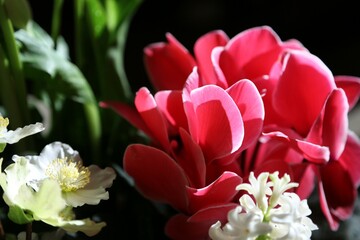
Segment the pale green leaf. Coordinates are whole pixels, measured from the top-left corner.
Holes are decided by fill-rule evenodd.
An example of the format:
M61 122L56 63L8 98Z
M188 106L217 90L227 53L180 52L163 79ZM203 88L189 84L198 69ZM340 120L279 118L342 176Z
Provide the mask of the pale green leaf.
M21 59L23 63L26 77L34 81L39 87L48 92L52 96L61 95L82 103L94 103L95 99L91 87L77 66L70 61L68 55L68 48L65 41L60 37L57 43L57 49L54 49L54 44L52 41L50 36L42 29L36 23L32 22L32 27L26 31L22 30L17 31L15 35L21 46L20 50L21 54Z
M23 209L16 205L13 205L9 207L9 209L8 216L10 220L17 224L26 224L31 222L34 220L31 213L27 212L27 214Z

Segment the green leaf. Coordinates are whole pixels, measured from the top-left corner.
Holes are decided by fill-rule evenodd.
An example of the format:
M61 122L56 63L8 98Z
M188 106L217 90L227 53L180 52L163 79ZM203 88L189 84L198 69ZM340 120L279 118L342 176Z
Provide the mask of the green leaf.
M19 207L15 205L13 205L9 207L9 209L8 216L10 220L17 224L26 224L31 222L34 220L31 213L27 213L22 209Z
M90 22L93 29L93 33L95 38L99 38L102 34L106 26L106 14L102 5L100 1L96 0L90 0L86 1L86 11L88 15L89 19Z
M128 34L128 30L133 16L142 1L142 0L121 0L117 1L118 7L116 7L118 16L117 17L118 21L116 27L116 31L110 33L110 38L115 38L116 44L115 46L109 49L109 57L112 59L116 73L120 81L121 86L123 95L122 98L128 100L132 98L130 85L129 84L125 70L124 58L125 54L125 50L126 42ZM112 0L108 0L107 2L110 7L112 4L113 6ZM109 12L116 10L112 10L108 7Z
M0 143L0 153L3 152L4 148L5 150L6 144L6 143Z
M29 3L25 0L5 0L5 8L8 15L8 16L13 24L16 28L25 28L27 24L32 18L32 12Z
M110 37L110 41L114 40L120 31L123 32L120 28L125 28L127 29L131 21L131 19L142 2L144 0L106 0L105 2L107 21L107 25ZM126 38L127 34L122 37Z
M21 46L20 51L26 77L33 80L42 88L48 92L53 96L61 95L81 103L95 103L95 98L89 84L77 66L70 61L68 55L68 47L63 38L59 37L59 41L57 43L57 49L54 49L54 44L50 36L34 22L30 22L28 30L18 30L15 35Z

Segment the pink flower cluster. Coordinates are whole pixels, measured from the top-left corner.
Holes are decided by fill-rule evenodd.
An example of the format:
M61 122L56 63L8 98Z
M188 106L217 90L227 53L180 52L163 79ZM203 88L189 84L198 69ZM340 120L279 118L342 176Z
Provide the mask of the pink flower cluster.
M152 83L157 92L153 95L145 86L137 92L133 107L123 103L109 101L100 103L104 107L110 107L151 138L151 145L132 144L127 147L123 161L124 170L135 180L137 188L146 198L168 204L179 212L167 221L165 232L172 239L206 239L210 225L219 220L225 222L228 211L237 205L239 197L236 186L245 181L252 170L256 173L277 171L289 174L293 182L299 182L296 192L302 199L307 198L317 188L322 211L332 229L336 230L342 220L348 219L352 214L360 180L360 140L348 127L348 113L356 104L360 95L360 78L349 76L334 76L325 64L296 40L281 41L277 34L267 25L243 31L231 39L221 30L213 31L201 36L194 44L194 56L170 34L166 34L167 42L154 43L144 48L145 64Z

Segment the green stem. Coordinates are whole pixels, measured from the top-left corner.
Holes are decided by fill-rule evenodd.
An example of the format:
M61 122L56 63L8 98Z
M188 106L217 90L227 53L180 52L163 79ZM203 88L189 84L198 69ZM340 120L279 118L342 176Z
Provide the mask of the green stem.
M59 36L61 24L61 15L63 3L63 0L55 0L54 3L53 8L52 21L51 36L55 44L56 44L58 36Z
M99 110L98 106L94 104L89 103L85 103L84 106L85 116L86 114L87 119L90 137L91 144L93 153L93 159L95 164L99 164L100 162L100 149L101 129L101 122Z
M15 91L13 93L17 98L17 106L13 106L20 112L20 116L16 116L18 121L22 123L21 125L28 124L29 114L27 106L25 80L24 80L22 63L19 56L20 56L19 51L17 47L16 42L14 35L14 30L11 22L6 13L4 3L0 6L0 26L3 34L5 45L4 51L6 51L9 63L9 67L13 76L13 80L14 80L12 84ZM6 109L9 111L17 111L14 109Z
M13 83L13 75L10 74L9 69L9 62L5 55L4 51L1 45L0 46L0 93L2 98L2 102L4 107L7 112L7 116L10 120L10 124L14 126L23 126L22 116L22 112L18 106L18 99L14 93L15 91ZM22 153L26 150L29 150L29 147L32 147L32 143L30 139L26 139L26 141L21 141L16 144L16 150L18 154Z
M82 69L83 61L83 50L82 46L83 42L82 21L82 20L84 16L84 11L85 1L83 0L78 0L74 1L74 21L75 49L75 61L77 66L81 69Z

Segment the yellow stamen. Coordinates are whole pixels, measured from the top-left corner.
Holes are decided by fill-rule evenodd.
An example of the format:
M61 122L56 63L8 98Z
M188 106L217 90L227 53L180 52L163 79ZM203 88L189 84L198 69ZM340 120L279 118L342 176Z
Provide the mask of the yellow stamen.
M88 168L83 166L81 162L77 161L76 163L73 159L69 159L65 157L66 158L58 158L52 161L48 166L45 172L46 175L50 178L57 181L60 185L63 191L68 192L73 191L77 191L75 190L85 187L89 183L90 179L90 172Z
M0 117L0 129L4 128L8 128L7 127L9 124L9 119L7 118L3 118L1 115Z

